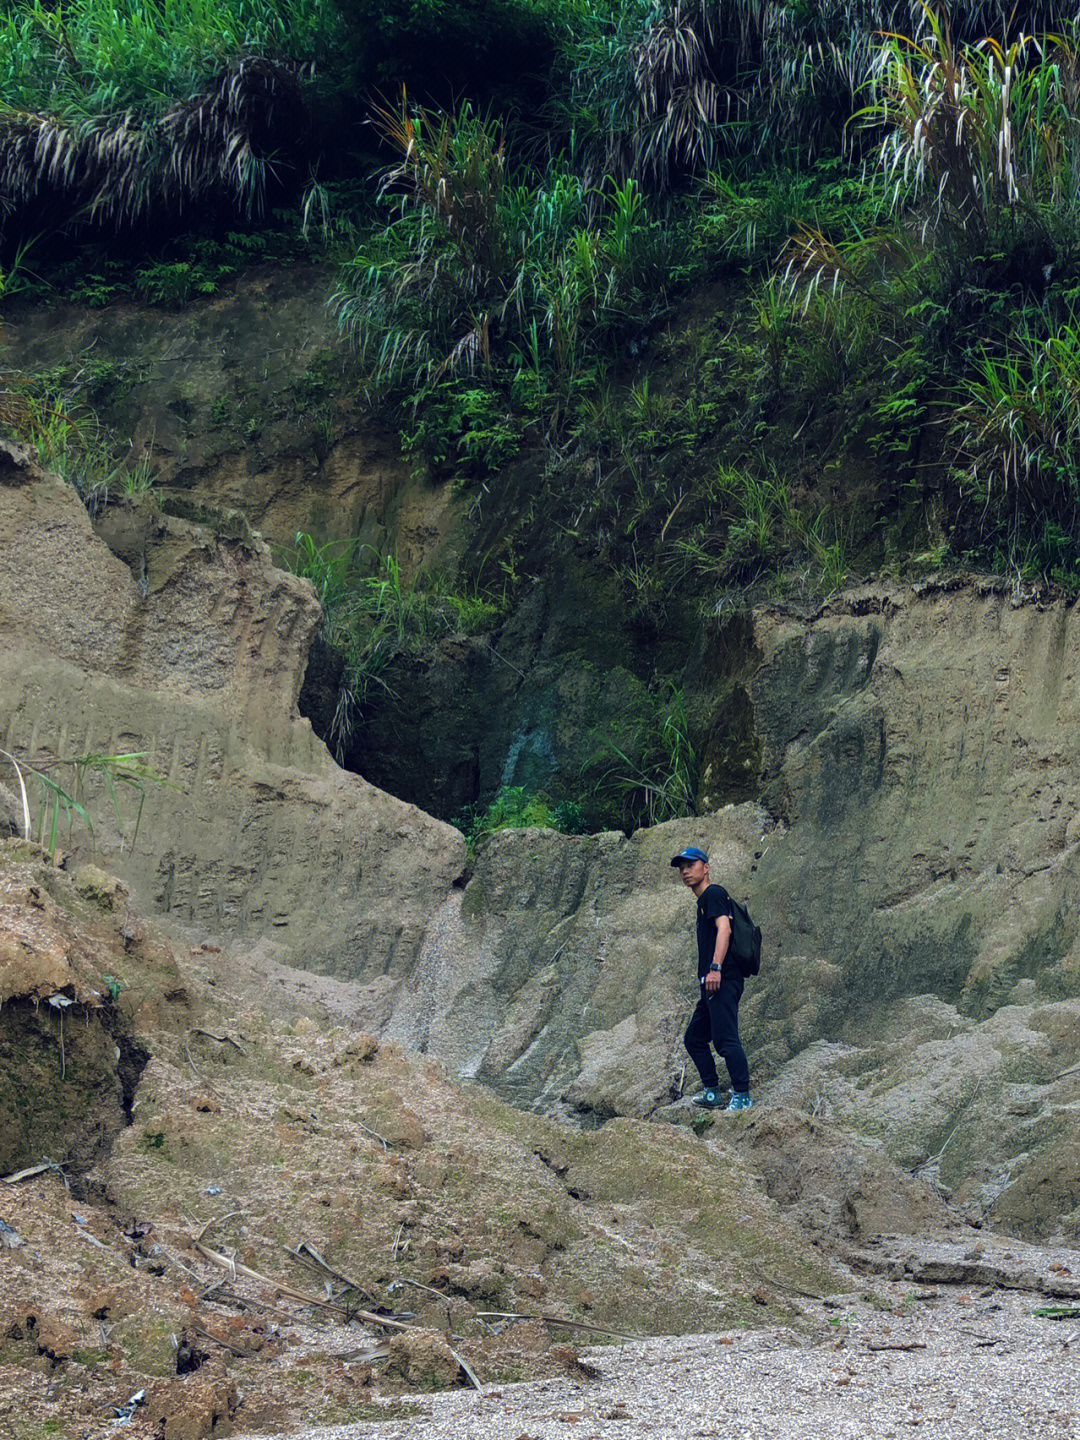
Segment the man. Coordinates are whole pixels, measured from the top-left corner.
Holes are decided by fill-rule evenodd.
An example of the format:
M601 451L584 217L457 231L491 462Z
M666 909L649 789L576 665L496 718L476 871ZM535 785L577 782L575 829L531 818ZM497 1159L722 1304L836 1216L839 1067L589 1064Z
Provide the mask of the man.
M678 868L683 882L697 898L698 977L702 992L684 1036L685 1048L698 1069L704 1089L692 1098L694 1104L710 1109L723 1108L728 1112L738 1112L751 1107L748 1063L738 1033L738 1007L745 981L736 956L731 951L733 909L729 896L720 885L711 883L707 853L691 845L672 858L671 865ZM726 1062L732 1086L732 1095L725 1107L719 1088L719 1079L710 1043Z

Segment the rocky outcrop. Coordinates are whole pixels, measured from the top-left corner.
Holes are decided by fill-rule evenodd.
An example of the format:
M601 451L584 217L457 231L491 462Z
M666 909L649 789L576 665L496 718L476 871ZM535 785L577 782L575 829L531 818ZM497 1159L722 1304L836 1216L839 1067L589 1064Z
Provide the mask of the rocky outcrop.
M100 874L88 866L67 878L50 866L36 846L17 840L0 843L0 1176L47 1160L81 1175L106 1150L126 1121L126 1109L146 1056L131 1032L130 1020L114 1004L116 957L123 948L117 932L126 925L126 898L120 886L109 895L94 894ZM129 946L143 941L141 928L133 924L126 940ZM112 923L97 923L107 907Z
M239 522L232 538L153 511L138 513L115 556L95 533L75 491L11 448L0 473L0 734L4 750L52 770L71 787L74 773L55 764L79 755L139 752L165 783L148 783L134 850L122 845L105 787L87 794L102 845L134 892L136 904L208 935L264 938L302 965L357 977L410 970L431 914L464 866L464 844L459 833L339 769L295 708L309 646L321 614L309 584L273 567L267 547ZM119 802L132 833L140 796L120 789Z
M360 540L396 554L407 574L454 539L457 505L448 486L437 488L415 477L393 430L379 430L360 398L361 386L349 383L328 300L336 277L326 266L301 264L208 281L213 295L189 296L179 317L175 306L122 301L114 295L110 304L57 303L44 314L35 306L5 308L3 340L20 374L48 373L69 399L85 400L116 444L130 444L130 461L147 460L168 502L191 513L240 508L272 545L291 546L299 530L324 540ZM199 272L181 265L176 302Z

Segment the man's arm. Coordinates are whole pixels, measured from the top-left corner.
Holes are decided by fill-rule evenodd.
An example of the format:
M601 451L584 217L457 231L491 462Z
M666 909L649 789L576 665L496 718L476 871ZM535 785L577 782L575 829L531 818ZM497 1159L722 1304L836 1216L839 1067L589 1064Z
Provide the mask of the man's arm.
M732 930L731 920L727 915L720 915L716 920L717 934L712 964L715 968L709 970L705 978L705 989L709 994L719 990L722 978L721 969L729 947Z

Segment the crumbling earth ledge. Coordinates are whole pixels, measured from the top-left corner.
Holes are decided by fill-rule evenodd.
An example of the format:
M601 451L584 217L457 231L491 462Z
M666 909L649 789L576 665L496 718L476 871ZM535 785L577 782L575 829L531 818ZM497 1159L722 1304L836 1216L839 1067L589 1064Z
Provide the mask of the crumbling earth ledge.
M465 866L464 841L458 832L339 769L297 711L296 701L320 611L310 584L273 567L268 547L244 527L231 539L149 509L141 512L123 562L102 543L73 487L38 469L31 451L0 444L0 732L3 748L30 759L140 751L170 787L148 786L138 846L115 861L138 906L206 936L260 938L299 964L349 977L405 973L414 962L429 919ZM118 835L109 833L110 804L102 793L97 810L103 848L116 857Z

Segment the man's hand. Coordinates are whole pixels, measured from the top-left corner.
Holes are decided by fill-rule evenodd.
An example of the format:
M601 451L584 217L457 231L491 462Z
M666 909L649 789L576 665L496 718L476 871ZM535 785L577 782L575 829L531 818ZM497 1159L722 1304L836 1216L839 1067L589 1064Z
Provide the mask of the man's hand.
M710 995L716 993L721 985L722 975L720 967L723 965L731 939L732 928L730 919L724 915L717 918L717 938L711 965L717 968L710 968L705 977L705 991Z

